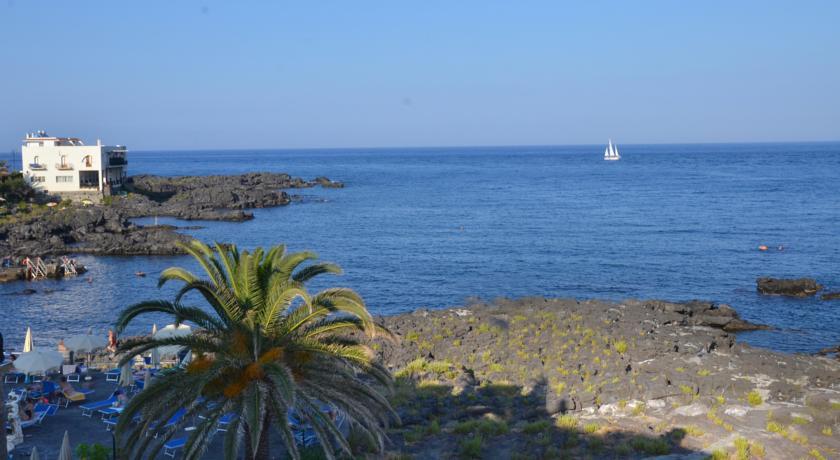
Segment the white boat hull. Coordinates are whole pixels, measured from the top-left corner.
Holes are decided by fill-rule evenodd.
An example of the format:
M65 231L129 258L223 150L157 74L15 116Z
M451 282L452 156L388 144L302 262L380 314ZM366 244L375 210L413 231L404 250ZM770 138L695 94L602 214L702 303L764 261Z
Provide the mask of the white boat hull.
M605 157L604 160L607 161L616 161L620 160L620 157Z

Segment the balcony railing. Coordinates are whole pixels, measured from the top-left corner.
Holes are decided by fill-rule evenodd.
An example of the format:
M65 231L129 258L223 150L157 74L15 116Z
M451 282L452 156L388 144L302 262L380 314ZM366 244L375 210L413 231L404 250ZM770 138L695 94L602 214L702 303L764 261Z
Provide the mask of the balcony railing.
M29 165L29 168L32 170L46 170L47 168L45 164L33 163Z
M125 158L115 157L109 159L109 165L112 166L118 166L127 165L127 161Z
M73 170L73 168L72 164L66 163L63 164L59 163L60 164L56 164L56 169L64 171L71 170Z

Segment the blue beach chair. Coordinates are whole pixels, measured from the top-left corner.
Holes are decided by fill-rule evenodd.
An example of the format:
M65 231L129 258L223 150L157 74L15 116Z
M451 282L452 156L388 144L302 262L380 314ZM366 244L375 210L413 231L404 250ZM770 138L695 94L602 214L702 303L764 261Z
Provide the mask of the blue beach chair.
M93 412L113 405L113 403L118 399L114 396L111 396L109 399L93 402L79 406L82 410L82 416L92 417Z
M121 371L117 368L118 369L113 369L105 373L106 378L106 382L118 382Z
M164 450L163 455L175 458L176 452L184 447L186 443L186 437L182 437L180 438L172 439L164 445Z

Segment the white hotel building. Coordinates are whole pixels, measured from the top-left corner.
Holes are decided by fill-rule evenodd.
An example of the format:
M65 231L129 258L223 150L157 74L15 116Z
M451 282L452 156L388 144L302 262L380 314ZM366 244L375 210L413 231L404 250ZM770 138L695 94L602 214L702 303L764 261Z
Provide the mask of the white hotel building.
M126 176L127 163L125 146L104 146L98 139L96 145L85 145L80 139L48 136L43 130L39 132L27 134L22 147L22 172L33 188L46 193L72 199L88 199L99 201L102 196L111 194L116 190L121 188Z

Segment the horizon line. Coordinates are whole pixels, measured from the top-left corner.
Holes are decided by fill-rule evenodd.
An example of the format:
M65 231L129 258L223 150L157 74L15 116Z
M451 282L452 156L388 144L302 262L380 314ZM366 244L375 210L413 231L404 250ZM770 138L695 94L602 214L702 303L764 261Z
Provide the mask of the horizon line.
M133 152L158 152L162 151L175 152L214 151L220 152L249 150L254 151L313 151L336 150L383 150L392 149L415 150L460 149L503 148L536 148L559 147L578 147L601 146L607 144L593 143L572 143L568 144L490 144L456 145L401 146L396 145L386 146L360 146L338 147L246 147L224 148L142 148L136 149L128 148ZM634 146L677 146L700 145L746 145L779 144L823 144L840 143L840 139L834 140L782 141L731 141L691 142L615 143L615 145Z

